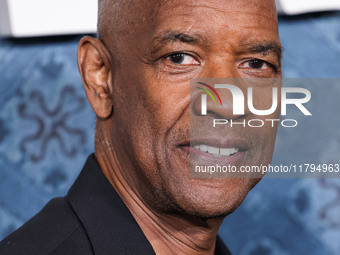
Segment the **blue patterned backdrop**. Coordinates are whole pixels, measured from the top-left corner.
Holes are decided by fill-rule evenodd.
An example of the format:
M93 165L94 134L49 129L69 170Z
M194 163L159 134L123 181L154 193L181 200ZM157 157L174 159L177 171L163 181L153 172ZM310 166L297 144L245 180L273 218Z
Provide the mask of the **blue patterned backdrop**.
M0 240L16 229L40 210L52 197L64 195L77 176L88 154L94 151L93 145L95 117L86 101L76 63L76 52L79 36L68 37L6 40L0 38L0 216ZM252 191L238 210L226 219L219 232L234 254L249 255L286 255L290 254L329 255L340 255L340 179L263 179ZM283 61L283 72L285 77L340 77L340 12L326 13L300 16L280 19L280 36L285 49ZM340 160L340 134L337 130L340 125L340 117L333 116L339 125L328 127L319 124L319 130L326 133L331 131L336 134L322 146L327 149L325 156ZM278 161L288 153L294 154L298 148L288 147L289 143L284 133L280 129L273 161ZM317 92L325 95L325 88L319 87ZM340 89L335 91L335 97L340 98ZM340 106L336 104L335 111L339 112ZM310 146L316 146L312 141Z

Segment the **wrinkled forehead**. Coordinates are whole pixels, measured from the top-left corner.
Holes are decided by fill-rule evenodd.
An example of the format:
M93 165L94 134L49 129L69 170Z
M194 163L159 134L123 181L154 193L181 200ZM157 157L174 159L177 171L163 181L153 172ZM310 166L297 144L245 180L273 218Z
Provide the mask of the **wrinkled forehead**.
M206 39L205 47L210 47L219 43L223 43L231 49L235 49L239 44L252 44L256 41L263 41L274 42L280 47L280 42L278 34L277 14L274 0L144 0L101 0L106 4L101 6L98 27L98 35L104 42L111 52L115 51L115 56L116 60L125 58L126 54L133 55L140 54L145 49L152 48L157 39L172 31L176 34L181 33L195 35Z
M252 15L258 15L266 17L272 19L277 19L275 0L184 0L180 1L176 0L169 0L167 1L159 1L159 7L161 7L163 11L173 11L177 7L185 9L189 7L193 9L197 8L214 9L214 10L225 14L232 13L246 13ZM187 14L190 15L190 13Z
M206 13L213 10L222 15L228 16L229 20L242 18L246 22L247 20L254 21L255 17L262 17L265 22L270 23L275 26L277 23L277 15L276 11L275 0L99 0L98 29L99 34L107 30L113 33L128 33L144 29L149 23L160 22L164 19L170 16L183 16L190 17L194 15L190 11ZM217 15L215 18L218 19Z
M245 33L249 36L256 36L261 31L261 36L267 37L277 36L278 32L277 15L275 1L271 0L211 0L199 1L195 0L175 1L165 1L154 13L149 15L150 19L150 25L152 21L154 30L166 30L167 27L176 27L180 30L195 31L202 34L206 34L213 37L230 36L234 31L237 34Z

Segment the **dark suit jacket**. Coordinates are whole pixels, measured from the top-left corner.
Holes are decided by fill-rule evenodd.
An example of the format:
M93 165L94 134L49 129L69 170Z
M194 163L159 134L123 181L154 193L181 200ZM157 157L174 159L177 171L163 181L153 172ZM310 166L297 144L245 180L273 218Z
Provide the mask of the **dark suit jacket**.
M104 175L101 171L95 159L94 155L90 155L82 171L66 196L53 199L35 216L16 231L3 240L0 244L0 255L43 255L47 254L60 255L80 255L137 254L155 254L152 247L146 238L132 215ZM215 254L231 254L218 236L216 243Z

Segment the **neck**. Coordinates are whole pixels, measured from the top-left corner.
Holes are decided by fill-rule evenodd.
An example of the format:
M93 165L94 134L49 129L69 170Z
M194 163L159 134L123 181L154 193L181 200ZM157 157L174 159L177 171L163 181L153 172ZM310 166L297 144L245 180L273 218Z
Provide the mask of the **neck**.
M136 189L127 182L122 172L127 170L125 164L123 169L117 158L113 144L107 140L101 139L96 134L96 157L103 173L124 202L130 211L157 254L190 254L194 255L205 254L214 254L216 238L218 230L224 218L202 219L195 217L189 217L181 213L172 213L160 212L153 209L144 201Z

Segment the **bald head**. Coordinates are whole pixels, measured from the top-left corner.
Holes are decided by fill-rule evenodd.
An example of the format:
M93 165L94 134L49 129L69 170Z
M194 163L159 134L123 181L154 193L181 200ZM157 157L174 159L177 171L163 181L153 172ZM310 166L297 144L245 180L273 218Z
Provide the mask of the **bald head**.
M98 17L97 32L99 37L102 38L107 34L110 32L113 33L117 31L118 25L120 25L126 23L126 17L122 16L125 12L126 14L127 6L131 1L117 0L98 0Z
M144 23L146 22L149 11L155 12L158 7L162 1L144 0L98 0L98 16L97 33L99 38L108 44L113 43L117 43L117 41L126 39L128 35L136 31L141 28Z
M154 22L158 19L157 14L162 7L168 8L167 12L171 13L172 6L189 5L195 6L200 4L200 1L184 0L180 1L176 0L103 0L98 0L98 14L97 35L108 47L117 47L117 43L120 41L126 42L129 35L139 32L147 27L154 26ZM275 0L236 0L238 7L234 11L245 9L249 9L249 5L255 11L260 10L265 16L273 18L275 20L277 16L276 11ZM213 8L218 8L218 1L214 0L212 3ZM227 0L227 2L235 2L235 0ZM205 6L209 6L208 2ZM266 9L261 7L266 6ZM176 13L171 14L176 16Z

